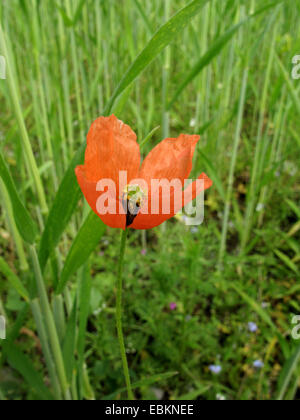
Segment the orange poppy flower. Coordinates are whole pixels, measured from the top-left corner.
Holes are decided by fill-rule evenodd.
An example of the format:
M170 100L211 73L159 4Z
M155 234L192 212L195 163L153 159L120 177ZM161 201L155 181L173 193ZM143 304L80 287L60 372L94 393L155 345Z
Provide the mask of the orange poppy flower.
M201 136L196 135L186 135L182 134L177 138L167 138L160 143L150 152L141 165L140 151L136 136L129 126L112 115L108 117L99 117L92 125L88 134L84 165L78 166L75 171L79 185L87 201L92 209L102 220L105 224L111 227L124 229L128 227L135 229L149 229L159 225L176 214L204 190L211 187L212 182L203 172L197 180L190 184L187 188L183 188L184 182L189 177L192 167L192 160L196 145ZM103 189L102 181L110 181L114 188L110 189L110 182ZM162 182L169 182L170 188L163 189ZM163 202L167 202L165 209Z

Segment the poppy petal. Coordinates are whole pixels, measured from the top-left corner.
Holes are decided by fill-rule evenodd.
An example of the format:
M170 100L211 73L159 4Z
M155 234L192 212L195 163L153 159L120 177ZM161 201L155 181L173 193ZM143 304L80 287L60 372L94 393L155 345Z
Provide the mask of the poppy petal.
M180 179L183 185L184 180L188 178L192 169L192 160L196 145L200 138L198 135L188 135L182 134L177 138L168 138L159 143L148 155L142 164L139 177L145 179L149 184L151 179L167 179L170 181L174 179Z
M203 172L197 179L204 181L200 183L195 181L188 186L184 191L176 191L172 190L171 194L167 196L163 196L161 189L159 196L159 214L151 214L152 205L151 200L151 195L149 195L148 200L148 214L143 214L142 209L140 214L136 218L130 228L137 229L150 229L157 226L161 224L167 220L173 217L185 206L199 195L203 191L211 187L213 183L211 179ZM162 207L163 199L169 200L170 204L170 210L167 214L163 214Z
M76 167L75 171L79 185L89 205L95 214L107 225L113 228L118 228L125 229L126 223L126 215L118 213L119 206L119 202L114 197L110 197L111 206L116 210L106 214L100 214L97 210L97 203L103 192L97 191L97 182L88 180L86 176L86 172L85 166L80 166Z
M109 117L100 117L96 120L92 124L87 137L87 146L85 156L85 171L87 179L97 182L101 179L110 179L114 181L118 189L119 181L119 171L127 171L128 182L133 178L137 177L140 166L140 151L139 146L136 140L136 135L129 126L120 121L113 114Z

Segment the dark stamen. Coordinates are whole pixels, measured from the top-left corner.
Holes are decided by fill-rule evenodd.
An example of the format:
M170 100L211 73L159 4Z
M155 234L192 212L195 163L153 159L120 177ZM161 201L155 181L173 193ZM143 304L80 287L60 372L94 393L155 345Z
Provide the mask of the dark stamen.
M124 209L126 212L126 227L128 227L131 225L132 225L140 210L140 206L139 202L137 202L135 203L132 199L124 198L123 198L122 202Z
M122 201L123 207L126 213L126 227L131 226L138 214L142 206L143 201L145 197L145 194L138 185L128 185L125 189L122 197Z

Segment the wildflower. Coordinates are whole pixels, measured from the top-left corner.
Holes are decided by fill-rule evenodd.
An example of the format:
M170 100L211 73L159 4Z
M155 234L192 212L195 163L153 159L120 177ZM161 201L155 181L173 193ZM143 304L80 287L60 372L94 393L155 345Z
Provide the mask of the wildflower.
M257 369L262 369L264 367L264 363L260 360L257 360L253 362L253 367Z
M147 250L146 249L142 249L141 251L141 255L145 256L147 254Z
M192 234L197 234L199 230L198 227L195 226L191 228L190 231Z
M222 367L219 365L211 365L210 364L209 369L213 374L218 375L222 372Z
M225 396L221 394L217 394L216 397L217 400L224 401L226 400L226 397Z
M170 310L175 310L177 308L177 304L175 302L171 302L169 306L170 308Z
M92 209L106 225L115 228L149 229L159 225L168 219L172 217L204 190L211 187L212 182L203 172L197 179L203 182L193 182L183 191L184 181L189 177L192 167L193 154L200 137L196 135L186 135L182 134L177 138L169 138L164 140L152 150L140 167L140 151L135 134L129 127L113 115L109 117L100 117L92 125L88 134L84 165L78 166L75 171L79 185L87 201ZM164 194L159 184L163 180L170 182L179 181L180 187L177 185ZM167 199L170 204L170 209L166 213L162 208L162 202ZM153 186L153 181L157 179L158 183ZM124 172L126 176L126 182L124 186Z
M258 327L257 326L254 322L249 322L248 325L248 330L253 333L257 331Z

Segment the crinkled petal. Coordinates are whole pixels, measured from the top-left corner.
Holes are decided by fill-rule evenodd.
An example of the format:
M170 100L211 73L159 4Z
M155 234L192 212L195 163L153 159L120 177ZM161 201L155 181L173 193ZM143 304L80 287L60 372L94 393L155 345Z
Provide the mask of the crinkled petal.
M177 138L168 138L159 143L148 155L142 164L139 177L145 179L149 184L151 179L166 179L170 181L174 179L180 179L183 183L189 176L192 169L192 160L196 145L200 138L198 135L188 135L182 134Z
M203 172L197 179L204 181L199 183L195 181L188 186L185 190L172 190L168 196L162 194L161 189L155 200L159 200L157 207L159 209L158 214L152 214L152 203L151 194L149 194L147 204L148 210L148 214L143 214L143 208L137 216L132 225L131 228L136 229L150 229L159 225L171 218L181 210L185 206L199 195L203 191L211 187L212 185L212 180ZM164 202L170 203L170 207L168 213L164 215L163 204L162 206L163 200L168 200Z
M128 182L133 178L137 177L140 166L140 151L139 146L136 140L136 135L129 126L120 121L113 114L109 117L100 117L96 120L92 124L87 137L87 146L85 156L85 173L88 180L97 182L101 179L110 179L116 182L118 193L119 179L119 171L127 171L127 176Z
M102 214L98 212L97 207L97 203L103 192L97 191L97 182L88 180L85 171L85 167L81 165L77 167L75 171L79 185L89 205L95 214L98 215L105 224L113 228L118 228L125 229L126 222L126 218L125 214L119 214L119 201L113 196L110 197L111 208L110 212L106 214Z

